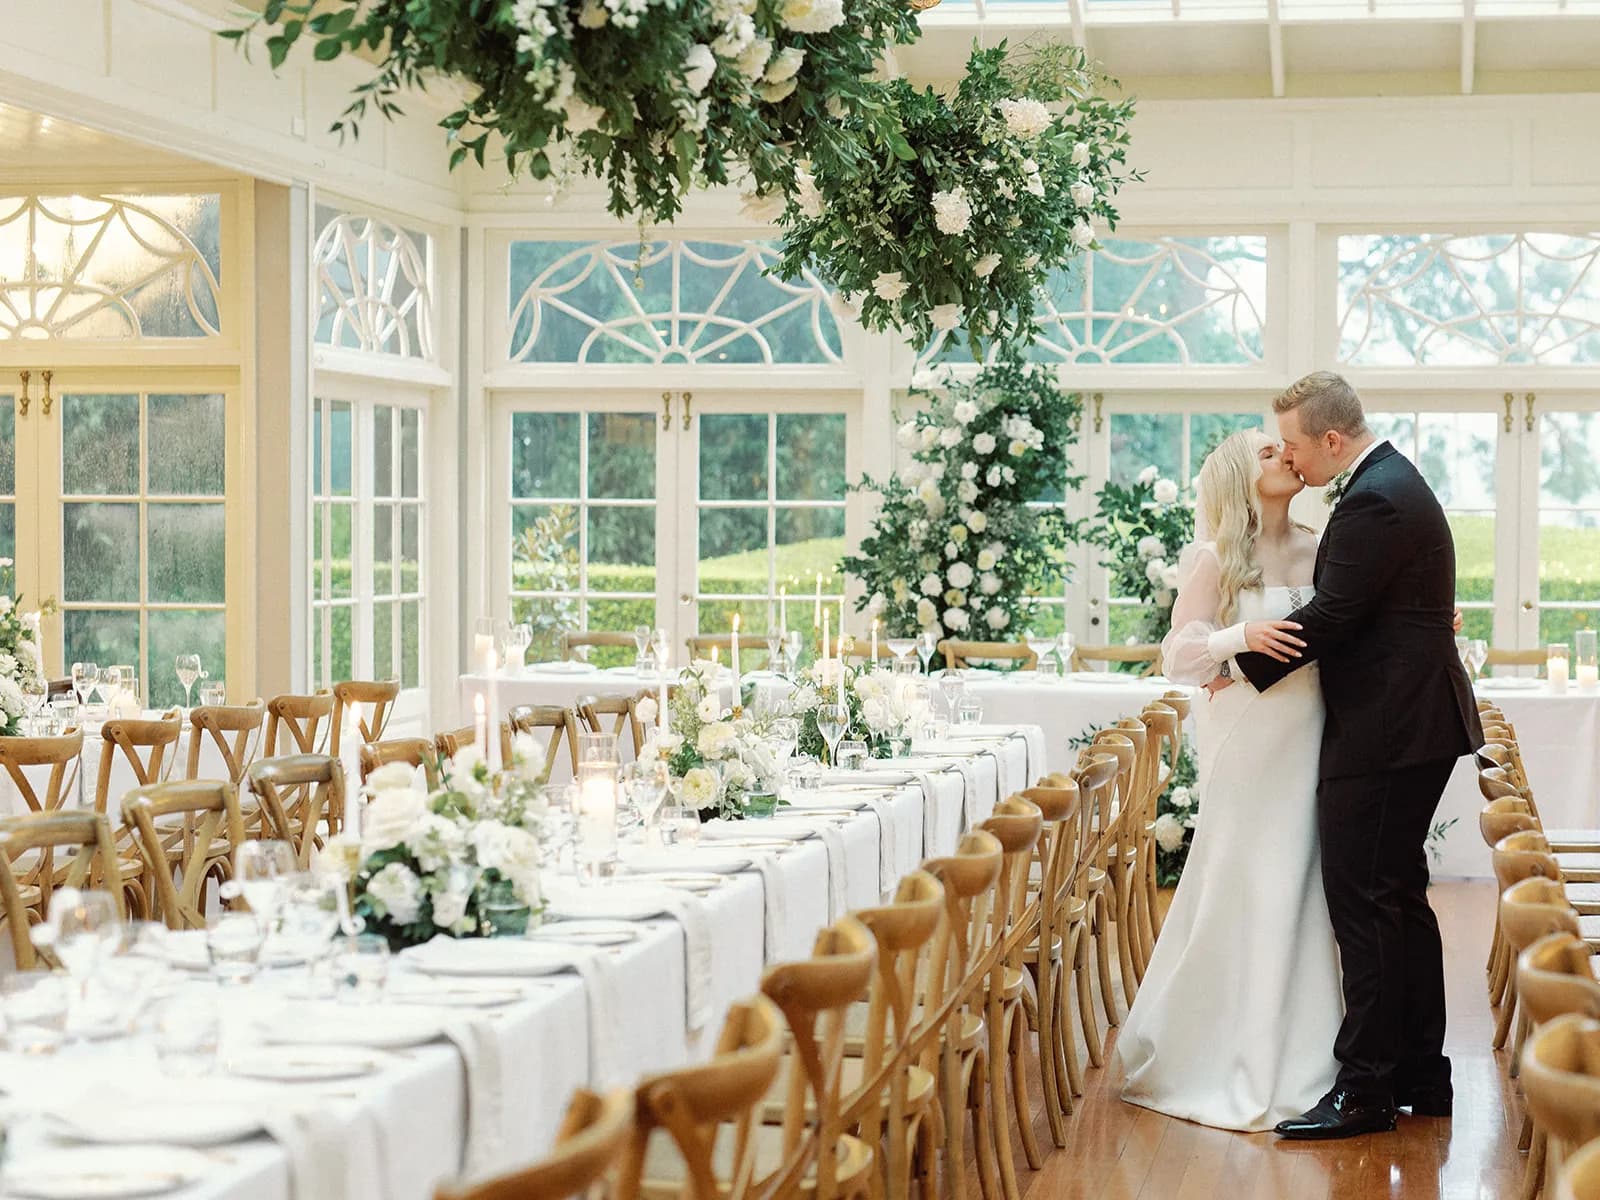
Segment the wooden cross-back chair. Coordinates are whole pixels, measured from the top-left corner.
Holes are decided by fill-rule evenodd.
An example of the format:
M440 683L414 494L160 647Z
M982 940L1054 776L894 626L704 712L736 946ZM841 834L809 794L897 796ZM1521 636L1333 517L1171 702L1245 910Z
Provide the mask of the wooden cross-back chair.
M1135 810L1134 784L1140 755L1131 730L1114 726L1097 731L1087 753L1110 755L1119 763L1114 787L1102 794L1097 803L1096 845L1090 879L1091 891L1096 896L1091 926L1094 935L1102 1008L1108 1024L1114 1027L1121 1022L1112 981L1113 956L1129 997L1137 985L1122 949L1127 936L1122 915L1127 875L1123 855L1124 834Z
M134 789L122 801L123 820L133 831L154 884L156 916L173 930L206 928L205 889L208 878L223 882L231 878L233 853L246 837L235 785L226 781L178 781Z
M395 763L403 763L415 768L421 767L425 772L428 787L431 791L439 786L438 769L439 758L436 743L424 736L388 739L365 744L360 748L358 762L361 784L365 785L369 777L379 768Z
M779 1010L765 996L756 996L731 1005L712 1058L701 1064L647 1077L635 1089L635 1122L619 1180L620 1195L689 1200L752 1200L766 1193L756 1175L760 1105L778 1074L784 1050L784 1024Z
M575 775L578 763L578 720L572 709L558 706L514 706L508 713L499 730L502 760L508 764L512 758L515 735L521 733L534 737L536 741L540 730L549 730L540 777L548 779L564 740L567 747L572 770Z
M1085 752L1073 774L1080 792L1078 843L1078 860L1072 872L1072 921L1076 950L1073 967L1076 978L1076 1006L1090 1064L1097 1068L1104 1065L1103 1043L1094 1009L1090 958L1095 940L1103 941L1106 906L1104 892L1106 876L1100 864L1103 854L1099 814L1113 806L1120 769L1119 761L1109 754ZM1100 976L1103 991L1110 988L1110 976L1102 961ZM1103 1007L1115 1008L1110 1001L1103 1001Z
M575 707L580 732L600 733L611 732L617 736L619 745L623 742L625 733L632 743L635 758L648 735L637 715L637 701L634 695L629 695L589 696L581 697ZM610 730L605 729L605 717L612 717Z
M59 887L104 888L115 894L119 912L123 910L122 892L117 886L119 862L110 826L104 815L88 810L34 812L0 819L0 899L12 944L14 962L18 970L31 970L38 964L29 929L47 918L51 896Z
M263 757L273 757L283 753L296 754L322 753L330 737L336 702L332 690L322 689L312 694L281 694L268 701L266 733L261 753Z
M1034 670L1038 663L1038 654L1024 642L963 640L959 639L943 639L938 644L937 648L949 667L958 669L970 667L972 660L1015 663L1018 669Z
M578 659L586 661L589 649L596 647L633 649L637 654L637 645L631 632L587 630L563 633L560 639L560 653L564 661Z
M1070 668L1075 671L1085 671L1093 669L1092 664L1103 663L1109 666L1117 664L1144 664L1138 672L1139 676L1151 676L1159 674L1161 669L1161 653L1159 644L1134 644L1130 645L1109 645L1101 646L1079 645L1074 649Z
M1563 1165L1555 1171L1557 1178L1554 1200L1600 1200L1600 1139L1586 1144L1569 1155Z
M56 736L12 737L0 738L0 768L10 779L17 793L31 812L53 811L65 807L79 777L84 737L81 727L71 726L63 734ZM36 789L34 780L27 773L28 769L39 771L47 766L48 772L42 793Z
M1529 650L1519 650L1496 647L1489 647L1484 666L1530 666L1543 667L1547 665L1547 651L1543 649Z
M1020 795L1040 810L1042 824L1036 854L1039 867L1037 888L1031 899L1034 941L1022 951L1022 962L1034 975L1035 986L1031 995L1025 990L1022 997L1036 1024L1046 1118L1056 1147L1066 1146L1065 1118L1075 1110L1074 1096L1082 1092L1081 1066L1068 1018L1069 986L1076 957L1076 937L1084 915L1075 909L1071 888L1077 860L1079 789L1074 779L1049 775Z
M1521 1080L1533 1126L1547 1138L1545 1193L1554 1194L1554 1180L1570 1150L1600 1137L1600 1021L1570 1013L1550 1021L1529 1039L1521 1057Z
M242 705L197 706L189 711L191 731L188 749L186 779L200 778L200 762L204 742L209 739L221 757L229 780L237 786L242 783L245 772L260 750L266 716L266 704L259 698Z
M464 748L475 744L477 735L477 725L467 725L436 733L433 741L435 754L440 761L451 759Z
M383 681L340 681L332 687L334 701L329 738L329 753L339 757L341 752L344 721L347 712L355 719L355 727L350 732L357 738L359 746L382 740L392 709L402 686L397 678Z
M433 1200L565 1200L569 1197L586 1195L612 1173L624 1155L634 1123L634 1100L631 1091L619 1088L602 1096L580 1087L570 1101L552 1149L540 1162L482 1182L439 1185Z
M252 765L247 773L247 787L259 803L268 836L291 843L301 871L309 868L312 852L324 845L324 831L331 836L343 830L345 814L345 782L343 765L335 755L306 754L263 759Z
M1115 841L1108 849L1106 864L1114 895L1118 966L1123 980L1125 997L1130 1006L1143 976L1146 939L1140 928L1146 922L1142 912L1148 900L1141 871L1147 845L1152 841L1158 790L1161 780L1161 747L1141 717L1120 719L1096 737L1099 745L1112 735L1133 747L1132 770L1123 783L1122 810L1114 826Z
M1529 946L1551 933L1561 932L1583 937L1581 918L1568 904L1564 890L1558 881L1538 876L1530 876L1504 889L1499 904L1500 924L1514 960ZM1506 1022L1514 1022L1515 1031L1510 1072L1516 1074L1518 1056L1532 1025L1527 1008L1520 996L1520 982L1513 974L1513 985L1508 990L1502 1016Z
M177 744L182 726L180 710L173 708L155 719L117 719L105 721L101 729L102 744L95 788L95 808L114 822L120 818L119 796L111 796L113 772L118 761L128 764L137 788L165 782L176 763ZM127 824L117 824L114 833L121 862L122 885L128 910L138 916L149 917L153 902L153 881L147 874L143 859Z
M1600 1019L1600 981L1595 978L1592 950L1582 937L1565 930L1558 930L1538 939L1521 952L1518 959L1518 993L1534 1026L1540 1026L1560 1015L1574 1013Z

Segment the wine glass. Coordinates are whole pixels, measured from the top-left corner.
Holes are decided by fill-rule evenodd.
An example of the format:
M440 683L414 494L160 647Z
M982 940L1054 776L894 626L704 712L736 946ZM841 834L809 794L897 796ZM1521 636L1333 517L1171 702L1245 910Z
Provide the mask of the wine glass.
M782 631L776 630L769 630L765 639L769 657L768 662L768 667L774 675L781 676L785 673L780 655L785 640Z
M205 933L207 950L213 975L221 984L244 984L255 976L264 937L263 927L257 917L245 913L223 912L209 919Z
M923 674L929 674L931 659L937 647L937 638L934 632L926 629L918 633L916 641L916 649L922 664Z
M1026 643L1035 655L1037 662L1041 662L1056 648L1056 636L1047 634L1029 633L1025 639Z
M1478 678L1480 673L1487 660L1488 648L1486 640L1482 639L1472 639L1469 646L1467 664L1475 682Z
M298 865L292 845L287 840L248 840L236 848L233 881L260 923L264 935L273 924L281 901L286 880L298 872Z
M798 672L800 655L803 647L803 643L801 631L797 629L785 630L784 637L786 662L792 674Z
M897 659L903 659L914 653L916 649L916 640L909 638L899 638L891 637L886 640L886 644Z
M191 706L191 696L193 685L201 677L201 658L194 654L178 654L176 658L176 676L185 692L185 710Z
M1463 666L1467 666L1470 651L1471 639L1465 635L1456 635L1454 641L1457 654Z
M816 719L819 732L827 745L829 766L835 764L837 745L849 726L850 718L847 704L836 701L823 703L817 710Z
M41 677L26 677L20 685L24 710L28 719L28 731L30 735L36 735L38 731L38 719L48 697L48 683Z
M1064 674L1071 670L1071 665L1076 647L1076 639L1071 632L1064 630L1056 636L1056 648L1061 665L1061 669Z
M624 770L623 781L630 800L639 813L642 821L646 844L658 848L661 843L660 829L654 823L656 814L671 786L670 772L664 760L631 763Z
M940 686L947 707L948 717L952 724L957 721L957 714L965 689L966 684L964 672L958 669L948 669L941 673Z
M62 888L57 891L51 902L45 940L67 971L77 989L75 1003L80 1009L87 1003L90 978L104 958L120 945L122 920L116 896L109 891Z
M110 709L122 687L122 669L118 666L108 666L100 669L97 681L97 687L102 704Z
M99 681L99 668L93 661L73 662L71 673L72 684L80 706L86 706Z
M632 635L636 649L636 664L643 663L651 646L654 634L654 630L650 626L643 624L633 626Z

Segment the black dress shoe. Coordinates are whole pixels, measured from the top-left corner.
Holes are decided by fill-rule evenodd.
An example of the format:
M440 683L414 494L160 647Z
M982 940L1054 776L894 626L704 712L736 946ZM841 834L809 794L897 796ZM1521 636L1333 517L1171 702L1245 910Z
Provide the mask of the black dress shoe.
M1331 1140L1394 1130L1396 1126L1396 1111L1393 1104L1383 1099L1373 1099L1336 1086L1316 1106L1300 1116L1280 1123L1274 1128L1277 1134L1289 1140Z
M1396 1088L1395 1103L1397 1108L1409 1109L1414 1116L1451 1118L1453 1109L1453 1091L1449 1084L1440 1086L1405 1088Z

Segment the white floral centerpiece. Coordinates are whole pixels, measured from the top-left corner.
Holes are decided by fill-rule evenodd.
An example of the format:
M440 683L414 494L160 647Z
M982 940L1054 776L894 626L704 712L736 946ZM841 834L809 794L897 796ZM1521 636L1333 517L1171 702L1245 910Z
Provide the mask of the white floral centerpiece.
M865 741L873 758L890 758L895 740L911 740L932 715L920 676L900 675L883 668L852 668L833 658L823 663L814 663L802 673L797 685L782 704L783 714L800 720L799 753L821 758L825 744L817 723L817 713L824 703L837 703L841 687L851 719L843 737Z
M20 735L26 710L22 689L24 682L40 682L44 680L40 639L41 616L54 609L49 601L38 611L24 613L20 607L20 597L13 595L13 560L0 557L0 736Z
M416 787L416 771L407 764L391 764L373 773L366 784L371 797L363 812L359 840L359 864L354 879L354 912L396 949L425 942L437 935L468 937L520 932L542 908L538 830L544 804L532 777L540 758L531 738L514 750L512 770L494 778L475 748L467 748L440 764L442 785L430 794Z
M671 698L668 728L664 733L657 725L657 703L648 697L640 702L638 717L652 732L639 752L640 761L666 761L672 778L678 781L681 802L699 809L703 817L743 818L749 795L776 791L777 764L759 722L748 716L735 717L722 703L715 685L706 681L710 663L697 663L681 673L678 688Z

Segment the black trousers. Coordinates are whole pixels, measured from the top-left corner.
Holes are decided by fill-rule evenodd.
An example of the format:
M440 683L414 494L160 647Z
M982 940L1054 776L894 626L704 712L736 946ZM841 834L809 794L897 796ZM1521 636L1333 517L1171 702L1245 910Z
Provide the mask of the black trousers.
M1449 1060L1442 1054L1446 1022L1442 947L1437 921L1427 899L1426 838L1455 759L1378 774L1322 780L1317 791L1323 884L1341 961L1345 1016L1335 1043L1339 1085L1368 1097L1387 1098L1397 1089L1446 1086L1450 1078Z

